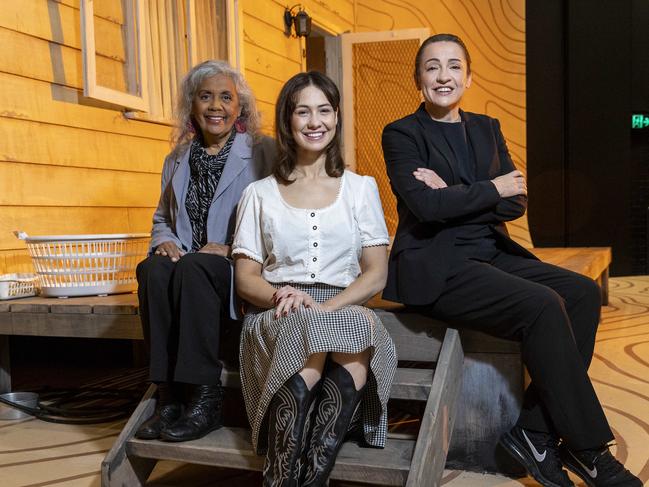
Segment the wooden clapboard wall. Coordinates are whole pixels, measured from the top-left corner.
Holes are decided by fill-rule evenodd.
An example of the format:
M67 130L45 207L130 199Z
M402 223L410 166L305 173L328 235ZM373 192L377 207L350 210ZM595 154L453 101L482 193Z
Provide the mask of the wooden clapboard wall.
M12 230L21 229L31 234L132 232L149 231L151 215L159 194L159 175L163 159L169 148L169 126L124 119L119 108L83 99L79 0L25 0L3 2L0 11L0 142L0 273L30 270L24 245L13 237ZM463 36L474 58L474 84L467 96L465 108L499 117L516 165L525 169L525 83L524 0L448 0L423 2L415 0L302 0L302 5L320 28L333 35L345 32L397 29L428 26L432 33L450 31ZM282 18L286 4L277 0L241 0L243 70L257 96L265 133L273 134L274 104L284 80L305 68L304 40L284 36ZM105 0L95 2L95 25L97 41L99 80L119 88L123 74L124 50L120 34L121 13L120 2ZM513 225L512 232L518 240L530 244L526 219Z
M245 0L241 3L243 7L244 56L245 75L256 95L261 113L264 131L270 134L274 131L274 112L277 96L284 82L293 75L305 69L306 63L303 50L305 46L303 39L285 37L282 17L288 3L276 0ZM304 0L300 2L319 27L333 35L354 31L354 0ZM289 2L289 7L298 2Z
M119 108L83 99L79 0L22 0L2 2L0 13L0 82L0 273L32 270L24 245L13 237L12 230L21 229L31 234L99 233L148 231L159 193L159 176L163 158L169 149L169 126L124 119ZM282 23L285 4L274 0L244 0L242 4L244 71L258 97L266 134L273 132L274 104L282 82L303 69L302 40L284 37ZM113 88L123 88L124 47L120 34L122 19L120 1L95 0L98 81ZM322 26L335 33L353 30L353 2L345 0L330 2L308 0L302 3Z
M30 263L23 243L13 238L12 230L21 229L31 234L109 233L149 231L152 212L158 198L162 160L169 149L169 126L124 119L118 107L107 107L83 98L79 0L23 0L3 1L0 10L0 120L0 273L31 270ZM115 88L123 87L124 48L120 32L121 16L120 2L105 0L95 2L98 80Z

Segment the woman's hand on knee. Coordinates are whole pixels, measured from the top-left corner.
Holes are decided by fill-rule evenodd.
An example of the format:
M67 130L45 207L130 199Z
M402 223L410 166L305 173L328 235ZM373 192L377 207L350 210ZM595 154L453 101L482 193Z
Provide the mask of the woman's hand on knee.
M292 312L295 312L299 307L304 305L305 300L301 292L297 292L301 294L292 294L276 302L275 314L275 318L279 318L281 316L285 316Z
M289 312L295 312L301 306L308 308L312 308L317 306L317 304L309 294L305 292L297 290L290 286L284 286L277 291L274 296L274 300L276 305L275 312L275 318L288 315Z
M156 255L168 256L173 262L176 262L186 253L179 248L173 241L166 241L158 245L154 253Z
M276 305L282 300L298 292L296 289L289 285L286 285L278 289L277 289L273 295L273 299Z

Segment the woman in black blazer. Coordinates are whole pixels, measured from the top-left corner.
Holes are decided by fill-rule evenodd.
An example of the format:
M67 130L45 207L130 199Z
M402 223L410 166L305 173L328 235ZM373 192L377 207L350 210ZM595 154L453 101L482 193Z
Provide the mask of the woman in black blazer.
M500 337L522 341L523 359L533 380L524 397L522 410L516 425L502 437L501 444L544 486L572 486L563 465L583 478L589 486L641 486L641 482L611 455L607 445L614 438L587 374L593 351L601 306L600 289L590 278L541 262L509 237L504 222L520 217L526 211L527 191L524 175L514 167L497 120L485 115L463 112L459 107L463 94L471 85L470 56L462 40L452 34L438 34L424 41L415 58L415 81L425 100L416 112L385 127L382 141L387 170L397 201L399 223L390 256L388 282L382 297L409 305L425 314L441 319L456 327L476 329Z

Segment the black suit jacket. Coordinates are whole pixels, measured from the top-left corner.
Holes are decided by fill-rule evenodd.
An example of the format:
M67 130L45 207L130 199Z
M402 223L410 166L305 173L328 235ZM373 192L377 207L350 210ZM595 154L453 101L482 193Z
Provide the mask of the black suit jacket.
M413 305L424 305L433 303L443 290L453 259L457 229L464 224L487 223L494 231L500 246L509 253L534 258L532 254L509 238L504 222L521 217L526 212L527 200L525 196L501 198L491 180L515 169L497 120L484 115L460 111L461 118L465 123L467 135L475 153L476 169L476 182L469 185L461 183L457 170L457 162L442 132L429 116L422 104L416 112L389 124L384 128L382 142L387 171L396 198L399 221L389 260L388 280L383 295L385 299ZM413 171L420 167L432 169L446 182L448 188L432 189L414 178Z

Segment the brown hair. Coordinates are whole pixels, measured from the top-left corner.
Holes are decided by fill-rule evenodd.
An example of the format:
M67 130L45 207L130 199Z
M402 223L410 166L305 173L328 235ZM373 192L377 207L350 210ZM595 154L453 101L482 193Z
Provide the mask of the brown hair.
M334 82L324 74L316 71L296 74L286 82L280 91L276 105L276 138L278 153L273 169L273 174L281 183L290 184L294 181L289 178L297 163L297 155L296 144L292 134L291 123L292 116L297 104L298 95L306 87L313 86L321 90L334 110L338 113L335 134L332 140L326 148L325 171L331 177L338 177L342 176L345 166L340 147L341 124L342 116L340 112L340 94Z
M431 36L424 40L416 53L414 69L414 79L417 89L421 90L421 83L420 62L421 64L424 49L430 44L437 42L453 42L460 46L463 50L467 66L467 74L471 74L471 59L467 48L461 38L453 34L442 33Z

